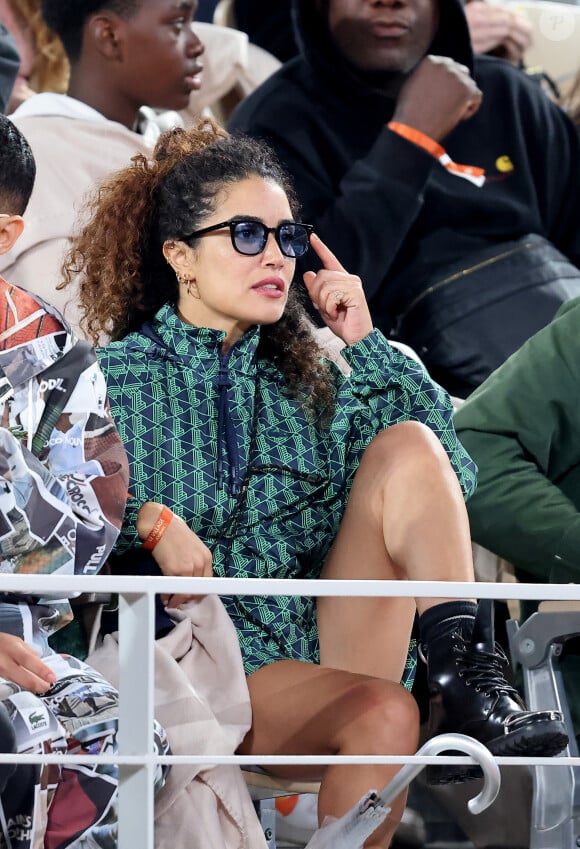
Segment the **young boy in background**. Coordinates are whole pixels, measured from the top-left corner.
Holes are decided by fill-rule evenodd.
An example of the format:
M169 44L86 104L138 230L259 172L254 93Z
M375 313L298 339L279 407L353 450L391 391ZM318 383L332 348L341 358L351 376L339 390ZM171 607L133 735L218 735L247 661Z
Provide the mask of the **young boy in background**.
M108 410L105 382L91 346L75 337L57 311L40 298L0 278L0 572L69 575L98 573L117 538L126 500L128 473L126 455ZM113 753L116 749L118 693L101 675L79 659L52 651L47 638L73 618L68 599L0 592L0 707L3 723L0 744L18 752ZM9 781L0 781L0 845L18 849L30 849L39 845L68 847L116 845L117 769L112 766L86 768L81 765L19 765ZM23 217L35 181L35 162L28 142L9 119L0 115L0 255L9 251L24 229ZM5 730L9 718L15 740Z

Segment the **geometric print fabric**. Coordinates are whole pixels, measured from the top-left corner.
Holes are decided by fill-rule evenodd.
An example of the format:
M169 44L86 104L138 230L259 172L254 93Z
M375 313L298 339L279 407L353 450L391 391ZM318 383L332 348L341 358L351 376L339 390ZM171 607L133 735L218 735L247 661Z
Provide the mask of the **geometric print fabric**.
M356 471L366 446L382 429L409 418L423 422L435 432L448 454L466 497L475 489L476 468L455 436L450 399L417 363L392 347L377 330L342 353L353 370L348 379L332 366L337 389L334 412L326 425L313 421L296 400L285 395L282 378L271 362L258 357L259 328L251 329L223 358L221 349L224 333L183 324L168 304L142 330L97 351L107 382L111 410L128 454L130 469L130 495L117 552L141 545L136 530L136 515L143 501L162 502L182 518L212 551L214 573L219 576L317 578L339 526ZM236 627L247 674L284 657L317 662L319 656L314 600L307 597L221 597ZM413 661L411 655L405 675L412 679Z

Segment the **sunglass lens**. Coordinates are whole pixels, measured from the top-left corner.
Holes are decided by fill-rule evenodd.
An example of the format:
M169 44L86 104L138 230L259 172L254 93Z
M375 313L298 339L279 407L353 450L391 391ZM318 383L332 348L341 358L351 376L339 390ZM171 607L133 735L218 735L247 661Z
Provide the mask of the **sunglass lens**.
M309 245L308 234L306 228L299 224L285 224L280 227L279 237L281 250L287 257L298 258L304 255L307 250Z
M249 221L240 221L235 223L234 232L234 241L236 249L242 254L251 255L256 255L262 251L265 245L266 237L265 229L264 225L259 222Z

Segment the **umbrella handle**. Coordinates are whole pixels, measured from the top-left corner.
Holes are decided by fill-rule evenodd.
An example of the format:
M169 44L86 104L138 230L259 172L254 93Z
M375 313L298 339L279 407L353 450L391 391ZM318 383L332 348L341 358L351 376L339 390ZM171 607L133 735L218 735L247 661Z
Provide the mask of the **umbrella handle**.
M489 807L495 799L499 791L501 781L499 768L488 749L482 744L471 737L463 734L449 733L435 736L425 743L417 752L417 756L425 756L436 755L446 751L459 751L471 756L482 768L484 780L483 788L476 796L468 801L468 807L472 814L479 814ZM405 764L378 796L382 804L389 805L410 783L423 768L425 764Z

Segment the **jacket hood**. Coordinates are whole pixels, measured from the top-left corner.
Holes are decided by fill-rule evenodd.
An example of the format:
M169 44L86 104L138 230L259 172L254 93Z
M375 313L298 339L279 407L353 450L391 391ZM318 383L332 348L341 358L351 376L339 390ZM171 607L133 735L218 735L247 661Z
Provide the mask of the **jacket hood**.
M368 86L364 76L346 60L334 45L324 16L318 9L316 0L294 0L292 12L296 38L301 52L310 65L336 81L340 79L340 87L353 89L360 95ZM428 53L449 57L473 70L473 54L468 27L461 0L439 0L439 24Z

